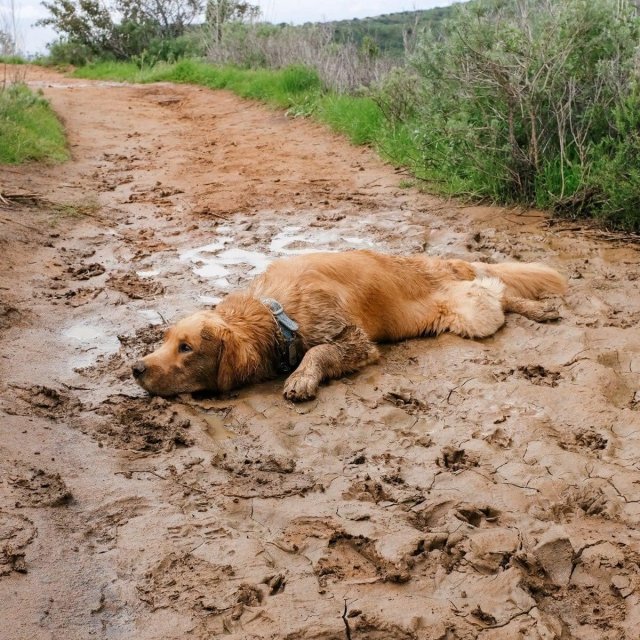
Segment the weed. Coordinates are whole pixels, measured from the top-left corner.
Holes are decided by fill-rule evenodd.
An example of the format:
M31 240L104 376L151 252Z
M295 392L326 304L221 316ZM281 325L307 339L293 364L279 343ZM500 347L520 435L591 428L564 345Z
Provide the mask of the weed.
M61 203L49 203L50 207L58 214L62 217L77 218L81 218L94 215L99 210L100 206L97 200L94 196L90 196L81 201Z
M15 55L8 55L0 56L0 63L4 64L17 65L21 65L29 63L26 59L19 55L13 54Z

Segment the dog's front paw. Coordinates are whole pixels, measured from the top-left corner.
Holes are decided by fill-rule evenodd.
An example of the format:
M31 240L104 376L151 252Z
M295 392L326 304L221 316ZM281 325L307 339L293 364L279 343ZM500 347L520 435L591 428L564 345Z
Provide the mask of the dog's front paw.
M283 394L286 399L295 402L299 402L313 399L316 396L319 384L316 376L303 372L294 372L285 382Z

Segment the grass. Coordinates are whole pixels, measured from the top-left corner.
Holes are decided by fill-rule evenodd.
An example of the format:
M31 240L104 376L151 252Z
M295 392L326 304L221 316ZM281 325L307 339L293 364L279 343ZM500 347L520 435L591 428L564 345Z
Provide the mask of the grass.
M352 143L359 145L368 144L375 145L385 124L383 113L371 98L331 94L326 94L319 99L315 115L321 121L327 124L333 129L347 136Z
M0 55L0 63L3 64L19 65L28 64L28 61L20 55L15 54L13 55Z
M0 90L0 164L16 164L31 160L41 160L58 162L66 160L69 156L63 127L48 103L42 96L30 91L25 85L15 84Z
M50 208L62 217L81 218L94 215L99 211L100 207L98 200L95 196L88 196L83 200L74 202L58 203L50 203Z
M152 67L140 68L132 62L102 62L78 68L73 76L81 78L123 81L138 83L150 83L164 81L199 85L214 89L227 89L244 98L260 100L279 107L292 107L308 94L320 92L320 82L316 73L312 70L299 66L295 66L280 70L249 70L230 67L220 67L193 60L185 60L172 64L160 63Z

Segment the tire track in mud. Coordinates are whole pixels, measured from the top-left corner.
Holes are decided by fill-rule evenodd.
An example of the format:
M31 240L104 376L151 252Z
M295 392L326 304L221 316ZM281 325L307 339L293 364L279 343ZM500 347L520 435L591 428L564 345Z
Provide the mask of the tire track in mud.
M0 170L4 183L86 211L71 218L46 205L3 210L0 333L4 356L0 360L0 610L10 637L238 638L381 639L634 638L640 615L639 469L640 287L637 248L553 224L538 213L458 206L398 187L399 176L365 150L352 148L320 127L215 91L170 85L138 86L73 81L36 69L27 79L41 86L67 124L74 160L63 166ZM400 253L415 251L487 261L514 259L548 261L572 278L560 322L542 326L516 316L493 338L472 342L451 335L383 347L382 363L322 389L317 401L294 407L281 398L281 379L219 398L182 396L173 400L149 400L129 379L128 363L160 341L165 323L215 301L259 272L273 257L313 250L361 247Z

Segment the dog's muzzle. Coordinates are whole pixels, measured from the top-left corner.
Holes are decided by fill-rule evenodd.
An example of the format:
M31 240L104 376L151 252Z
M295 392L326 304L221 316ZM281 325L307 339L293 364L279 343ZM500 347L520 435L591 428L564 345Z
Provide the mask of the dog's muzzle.
M132 366L132 374L134 378L138 379L144 374L146 370L146 364L142 361L136 361Z

